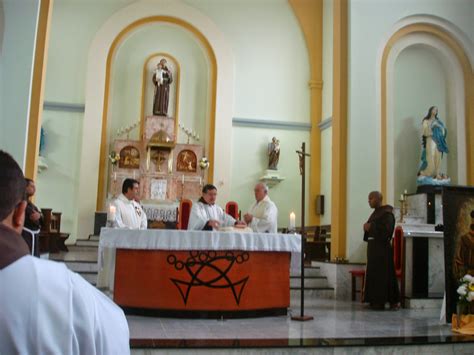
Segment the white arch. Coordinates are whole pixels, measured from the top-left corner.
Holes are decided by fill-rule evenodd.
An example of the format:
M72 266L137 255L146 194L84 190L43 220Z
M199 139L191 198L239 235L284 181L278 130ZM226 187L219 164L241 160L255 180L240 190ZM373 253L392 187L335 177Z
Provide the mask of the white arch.
M140 19L153 16L168 16L177 18L189 23L200 31L208 41L214 52L217 62L214 156L214 181L218 186L221 200L228 200L230 191L231 151L232 144L231 137L233 106L233 73L234 67L232 51L222 33L210 19L197 10L184 4L178 0L142 0L126 7L117 12L109 18L96 34L89 50L86 83L85 112L84 117L80 167L80 182L78 190L78 226L76 235L80 238L86 237L92 229L93 223L93 213L96 207L97 185L99 169L99 156L101 140L101 131L107 55L114 40L124 28Z
M462 67L453 51L442 41L429 34L409 34L393 45L387 58L386 77L387 88L386 92L387 132L393 132L393 104L394 100L393 75L396 59L403 49L416 44L423 44L429 46L438 53L443 65L450 69L455 77L453 81L456 93L456 105L458 140L458 175L459 183L465 183L466 179L465 161L466 154L465 133L459 130L465 128L464 78L462 72ZM418 24L429 24L439 27L457 39L467 55L472 67L474 67L474 47L472 42L462 31L449 21L433 15L412 15L399 20L385 36L379 48L377 55L376 76L376 110L378 117L382 117L381 102L381 81L383 53L391 37L399 30L409 25ZM386 202L393 204L395 200L394 191L394 147L393 136L387 135L387 169ZM381 142L379 140L379 151L378 162L382 160ZM377 132L381 132L381 121L380 118L377 122ZM383 168L379 165L378 172L380 177Z

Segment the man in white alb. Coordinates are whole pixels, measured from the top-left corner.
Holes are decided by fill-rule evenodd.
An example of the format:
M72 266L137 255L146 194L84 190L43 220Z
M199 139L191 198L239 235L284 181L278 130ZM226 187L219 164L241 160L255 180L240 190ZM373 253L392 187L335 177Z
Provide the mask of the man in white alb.
M224 212L222 208L215 204L217 196L217 189L214 185L208 184L203 187L202 196L197 202L193 204L188 224L188 230L206 230L210 231L218 229L220 227L228 227L236 225L246 225L241 221L237 221L232 217Z
M268 188L264 183L259 183L255 186L254 191L256 201L249 210L249 212L244 215L244 220L254 232L263 233L277 233L277 223L278 211L276 205L270 199L268 195Z
M0 354L129 354L129 329L123 311L101 292L86 281L79 275L69 270L64 264L38 258L31 256L27 245L21 235L25 213L26 204L24 200L25 188L25 180L21 169L11 156L0 150Z
M115 217L115 221L118 228L135 229L147 229L147 217L141 206L136 200L139 200L139 182L136 180L128 178L124 180L122 188L122 194L112 203L116 208Z

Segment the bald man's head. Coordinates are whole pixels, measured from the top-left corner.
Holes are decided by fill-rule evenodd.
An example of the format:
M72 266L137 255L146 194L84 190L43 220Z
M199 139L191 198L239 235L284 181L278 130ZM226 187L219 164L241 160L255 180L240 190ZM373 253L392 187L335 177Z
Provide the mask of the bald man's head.
M377 208L381 206L382 206L383 198L383 196L381 192L377 191L373 191L369 193L368 200L369 206L372 208Z

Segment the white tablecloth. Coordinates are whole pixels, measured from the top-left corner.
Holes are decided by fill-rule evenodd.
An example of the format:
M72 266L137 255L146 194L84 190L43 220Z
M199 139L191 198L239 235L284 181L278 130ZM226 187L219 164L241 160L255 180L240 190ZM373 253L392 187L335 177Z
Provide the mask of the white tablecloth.
M223 232L167 230L133 230L102 228L99 243L99 272L97 286L106 290L113 291L115 267L115 252L117 248L129 249L152 250L225 250L258 251L291 252L291 271L298 271L301 266L301 236L293 234L245 233L236 231L228 232Z

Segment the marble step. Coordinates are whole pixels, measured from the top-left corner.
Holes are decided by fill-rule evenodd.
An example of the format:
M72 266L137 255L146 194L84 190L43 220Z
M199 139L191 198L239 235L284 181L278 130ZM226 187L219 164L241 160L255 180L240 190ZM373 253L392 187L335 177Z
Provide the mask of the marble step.
M98 271L98 264L95 262L89 262L71 261L67 261L65 262L64 262L68 268L72 271L79 273L84 272L93 272L97 273Z
M320 267L316 266L306 266L305 269L305 277L308 276L308 277L321 276L320 269ZM299 277L301 274L300 270L298 270L290 273L290 277Z
M305 288L304 294L306 299L334 299L335 297L334 288L328 287L317 287L312 288ZM301 290L298 288L294 288L290 287L290 298L291 302L299 302L300 298Z
M93 252L97 253L98 251L98 246L88 246L74 245L70 245L72 246L68 246L69 252L78 253L88 252L87 253Z
M98 274L95 272L80 272L79 275L81 275L84 279L90 283L95 286L97 282L97 280Z
M98 247L99 243L99 241L97 240L76 240L76 246L96 247Z
M328 284L327 277L321 276L306 276L305 274L305 287L312 288L328 287ZM293 288L299 288L301 284L301 277L297 276L294 276L290 277L290 287Z
M91 235L88 240L93 241L99 241L100 237L101 236L95 235Z

